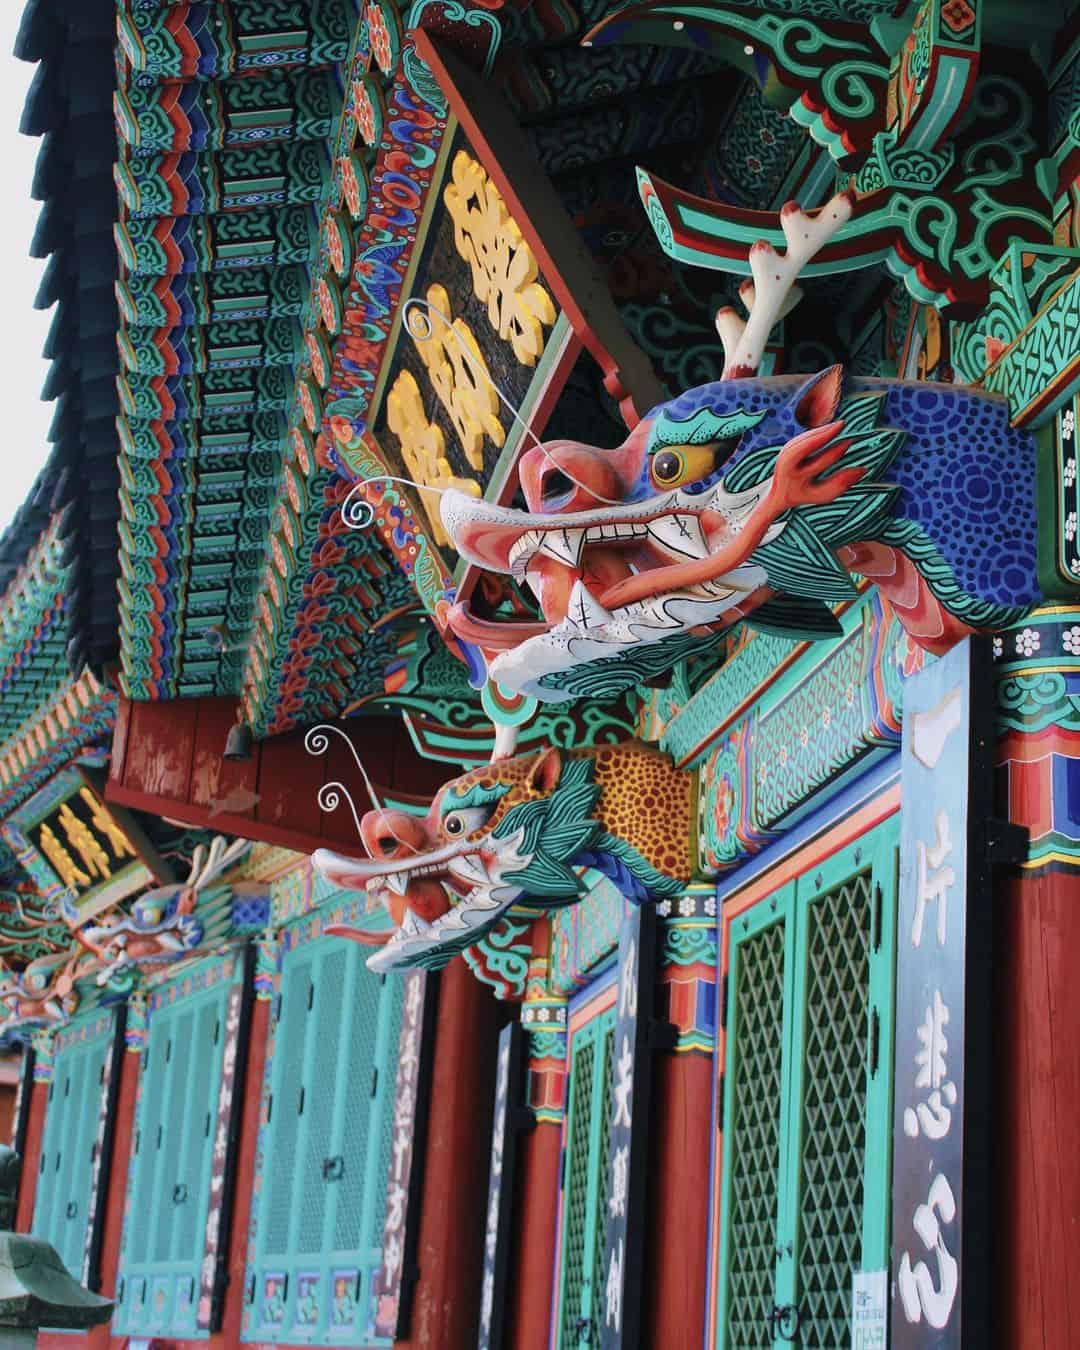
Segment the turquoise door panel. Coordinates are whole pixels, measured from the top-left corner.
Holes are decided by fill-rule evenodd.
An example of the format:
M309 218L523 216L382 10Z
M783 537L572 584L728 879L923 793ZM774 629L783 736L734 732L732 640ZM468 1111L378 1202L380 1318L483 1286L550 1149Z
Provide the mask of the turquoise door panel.
M390 1131L402 981L381 979L367 970L360 947L329 937L296 947L284 957L272 1053L267 1064L265 1146L253 1227L255 1258L247 1274L244 1339L310 1344L355 1343L364 1333L372 1276L381 1261L381 1240L390 1158Z
M235 981L219 980L200 988L199 967L183 977L184 991L168 986L150 1017L141 1081L120 1264L121 1285L113 1325L117 1333L161 1333L189 1337L205 1337L198 1327L198 1300L209 1210L213 1142L224 1052L226 1003Z
M603 1292L602 1263L604 1238L603 1191L607 1170L613 1068L614 1008L610 1008L574 1031L569 1048L568 1107L564 1143L562 1219L558 1283L557 1347L561 1350L573 1350L593 1344L600 1327Z
M792 1343L825 1348L849 1344L852 1274L887 1267L888 1245L897 825L894 818L731 921L730 934L723 1111L723 1156L717 1344L728 1350L781 1350Z
M97 1130L105 1089L105 1068L113 1046L115 1026L111 1016L102 1019L100 1012L93 1017L93 1033L80 1040L77 1021L66 1031L65 1046L56 1053L49 1089L32 1231L53 1245L71 1273L81 1282L87 1245Z

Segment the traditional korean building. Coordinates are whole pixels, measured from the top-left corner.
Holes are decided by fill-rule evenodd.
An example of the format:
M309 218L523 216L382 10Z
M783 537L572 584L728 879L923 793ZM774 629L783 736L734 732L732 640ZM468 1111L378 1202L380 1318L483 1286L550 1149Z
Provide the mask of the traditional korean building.
M47 463L0 543L0 1092L22 1164L15 1228L49 1242L78 1281L113 1302L108 1322L82 1333L42 1329L40 1347L398 1346L440 1350L1056 1347L1080 1346L1080 1171L1076 1159L1080 826L1077 785L1080 606L1076 405L1080 392L1080 8L1071 0L764 0L758 5L655 0L28 0L16 54L37 65L21 129L42 138L34 194L54 413Z

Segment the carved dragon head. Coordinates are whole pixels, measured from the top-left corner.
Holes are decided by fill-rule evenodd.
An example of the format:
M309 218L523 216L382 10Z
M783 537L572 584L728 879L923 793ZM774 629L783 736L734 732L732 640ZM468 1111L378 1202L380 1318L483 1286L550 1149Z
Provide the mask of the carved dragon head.
M689 877L689 781L662 754L636 742L562 754L554 748L502 760L470 771L443 786L423 819L398 810L371 810L361 821L362 838L371 858L362 862L322 849L313 854L314 865L338 887L366 890L371 905L384 904L396 927L389 939L368 960L377 972L413 966L438 967L473 944L511 909L533 914L580 899L585 887L581 874L591 866L617 879L623 893L638 901L676 893ZM326 930L366 942L374 940L359 929L341 926ZM655 804L644 814L640 803L647 797Z
M188 878L183 882L156 887L144 893L133 905L129 914L112 913L103 923L86 927L83 932L84 939L100 952L100 967L96 976L98 984L104 985L137 968L150 968L171 963L198 947L207 935L207 925L197 907L205 904L220 876L238 861L250 847L249 841L238 840L228 843L223 836L215 836L208 849L200 843L193 852Z
M790 203L781 215L789 250L782 257L761 241L749 250L754 281L742 288L750 321L723 310L716 320L727 355L725 379L687 392L652 410L619 447L608 451L568 440L535 446L518 463L526 511L492 505L452 490L442 497L442 520L460 554L483 569L512 575L532 590L543 617L538 623L492 623L459 603L448 616L454 633L485 653L490 676L507 688L548 700L609 696L647 680L739 619L795 638L823 637L840 631L828 604L855 594L851 573L877 580L915 641L939 653L970 632L1014 622L1036 600L1034 446L1030 435L1010 427L1005 401L970 389L881 379L846 379L839 365L812 377L755 377L769 331L799 296L793 281L800 267L851 212L847 198L838 198L812 218Z

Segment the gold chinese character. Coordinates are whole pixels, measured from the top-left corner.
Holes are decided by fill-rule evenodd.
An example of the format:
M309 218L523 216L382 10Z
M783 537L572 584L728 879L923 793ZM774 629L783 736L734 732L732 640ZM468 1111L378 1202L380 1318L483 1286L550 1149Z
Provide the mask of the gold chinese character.
M399 439L402 455L410 476L419 483L439 487L453 485L454 477L445 455L445 442L442 430L427 420L419 387L411 373L404 369L398 375L387 397L387 426ZM439 498L431 493L420 493L433 536L438 543L445 544L449 542L439 515Z
M442 285L434 284L427 291L428 312L411 311L407 327L431 380L432 386L454 428L468 463L476 472L484 469L483 444L486 435L499 448L504 443L505 433L498 417L499 399L482 353L468 325L452 316L449 295Z
M39 846L66 887L77 890L90 884L91 877L80 870L78 866L48 825L42 824L39 836Z
M82 860L83 864L92 875L105 879L111 877L111 869L108 855L97 838L84 821L73 813L66 803L60 808L58 819L70 845Z
M114 818L105 806L88 787L83 787L80 791L80 796L90 809L92 822L95 828L107 838L115 858L119 860L126 856L135 857L135 851Z
M443 196L455 228L455 244L460 255L471 269L475 297L488 307L489 321L502 339L509 342L519 363L534 366L544 346L543 326L554 324L556 313L550 295L537 280L539 267L516 222L512 219L499 192L481 165L462 150L454 158L451 181Z

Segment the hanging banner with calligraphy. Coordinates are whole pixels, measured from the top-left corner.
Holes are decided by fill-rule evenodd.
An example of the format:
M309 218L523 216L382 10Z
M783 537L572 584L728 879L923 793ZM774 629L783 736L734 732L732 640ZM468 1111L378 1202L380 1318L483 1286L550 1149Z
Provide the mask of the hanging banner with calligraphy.
M222 1069L213 1126L214 1140L211 1162L210 1193L204 1253L200 1268L200 1285L197 1309L197 1326L200 1331L220 1331L228 1276L228 1251L235 1192L235 1172L238 1162L242 1108L250 1036L249 1032L254 996L255 946L250 942L245 948L241 978L230 990L226 1001Z
M515 1021L503 1028L499 1040L486 1221L478 1350L500 1350L506 1344L509 1261L512 1241L517 1142L521 1128L532 1121L532 1114L524 1105L524 1034L520 1023Z
M392 1142L382 1243L382 1261L373 1278L370 1329L372 1334L400 1340L408 1336L412 1293L417 1278L416 1251L418 1236L429 1087L433 1059L438 982L437 972L413 971L405 977L393 1109Z
M893 1350L990 1345L992 1227L989 1210L992 1103L990 1069L992 1006L992 893L990 884L993 696L988 654L970 638L905 683L902 745L902 826L897 951L892 1231L891 1344Z
M106 1202L111 1172L114 1133L126 1028L126 1004L120 1004L114 1015L112 1044L103 1064L94 1142L91 1148L91 1170L88 1213L81 1272L82 1283L94 1292L101 1289L100 1263L103 1243Z
M651 1082L651 1053L658 1040L653 1021L656 967L655 945L657 920L654 906L634 906L621 925L618 954L618 978L607 1171L604 1190L604 1261L599 1273L604 1285L600 1305L603 1311L599 1342L603 1350L633 1350L641 1344L641 1316L645 1284L644 1259Z

